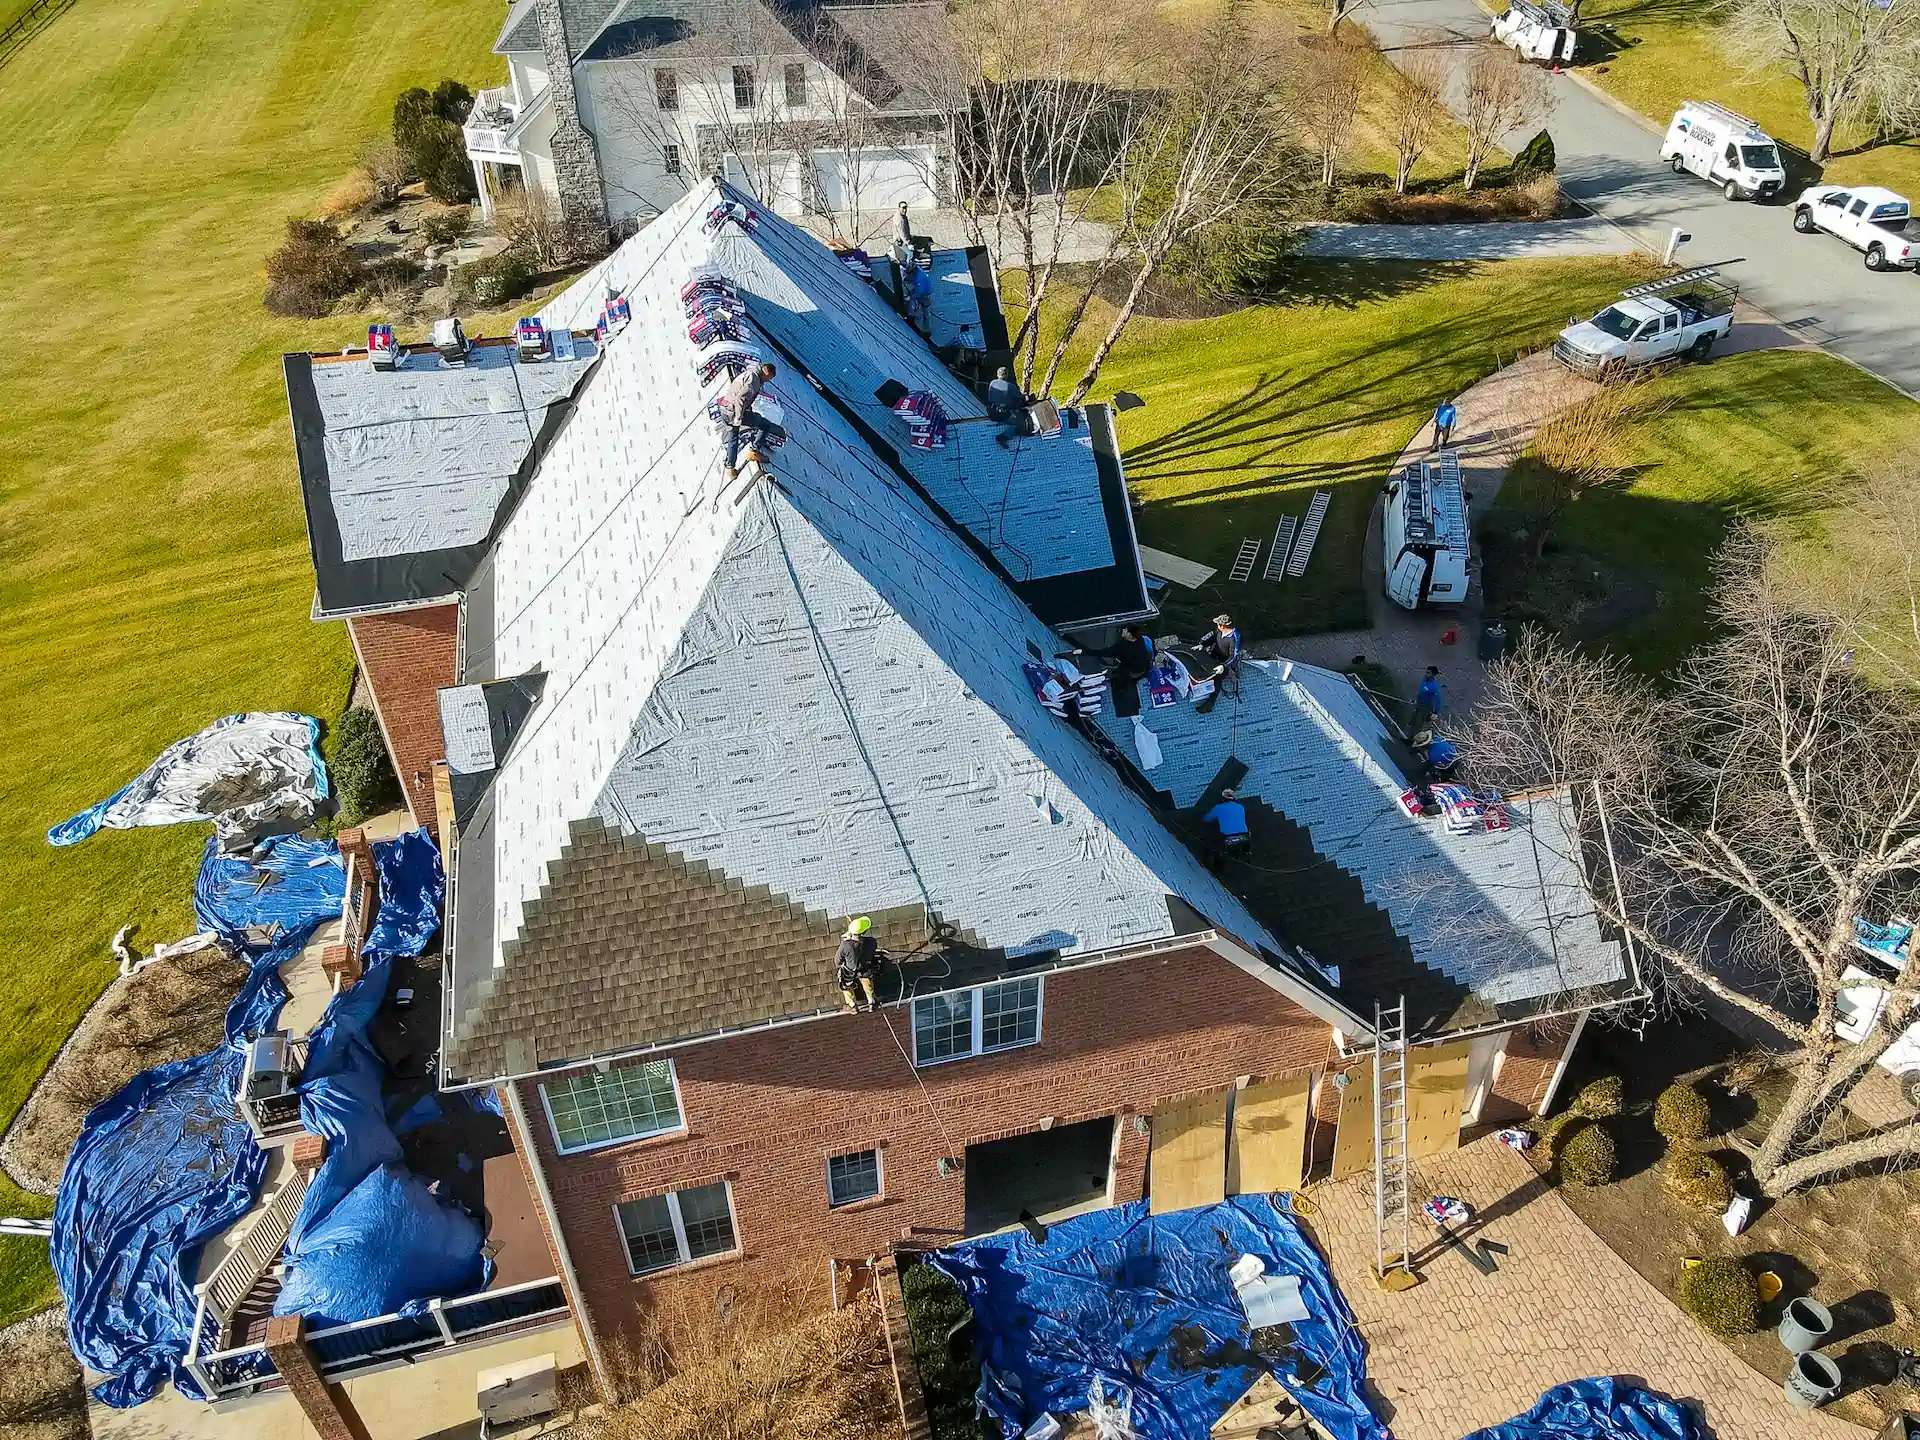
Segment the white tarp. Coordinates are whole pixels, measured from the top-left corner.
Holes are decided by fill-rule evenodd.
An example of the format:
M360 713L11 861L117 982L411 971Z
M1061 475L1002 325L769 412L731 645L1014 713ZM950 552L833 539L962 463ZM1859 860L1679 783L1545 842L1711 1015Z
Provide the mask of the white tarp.
M317 749L319 725L312 717L290 712L253 712L227 716L167 748L146 771L111 796L47 831L51 845L74 845L102 828L130 828L212 820L224 850L239 849L261 834L298 831L311 822L318 804L330 793L326 771Z

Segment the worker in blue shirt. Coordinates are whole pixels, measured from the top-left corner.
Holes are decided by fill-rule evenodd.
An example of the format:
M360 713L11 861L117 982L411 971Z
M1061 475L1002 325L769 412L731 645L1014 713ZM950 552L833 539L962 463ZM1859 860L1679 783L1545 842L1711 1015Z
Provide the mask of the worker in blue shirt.
M1431 449L1436 450L1443 448L1450 444L1457 417L1457 412L1453 401L1449 399L1444 401L1437 407L1434 418L1434 437Z
M1426 729L1442 707L1443 695L1438 666L1428 666L1422 681L1418 687L1414 703L1412 730L1418 732Z
M1219 802L1204 815L1203 822L1215 828L1218 837L1211 865L1216 870L1229 854L1245 853L1250 846L1251 837L1245 808L1237 799L1237 792L1232 788L1223 788Z

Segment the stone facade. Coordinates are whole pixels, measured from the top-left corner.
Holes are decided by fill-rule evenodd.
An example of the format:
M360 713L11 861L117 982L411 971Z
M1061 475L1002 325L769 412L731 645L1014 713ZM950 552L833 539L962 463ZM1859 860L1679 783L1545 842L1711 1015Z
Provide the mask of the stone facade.
M537 11L553 100L554 130L550 144L561 212L570 226L604 228L607 222L607 208L596 141L581 123L573 72L573 54L561 0L538 0Z

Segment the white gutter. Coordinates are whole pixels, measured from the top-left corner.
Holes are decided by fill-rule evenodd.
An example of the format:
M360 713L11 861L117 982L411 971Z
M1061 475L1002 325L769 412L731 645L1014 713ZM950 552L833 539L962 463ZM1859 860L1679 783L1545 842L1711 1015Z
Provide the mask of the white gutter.
M539 1201L546 1216L563 1281L573 1306L575 1322L603 1397L611 1401L617 1394L593 1327L592 1318L581 1291L564 1233L539 1155L534 1133L528 1124L516 1084L509 1082L502 1086L512 1115L518 1141L524 1144L524 1153Z

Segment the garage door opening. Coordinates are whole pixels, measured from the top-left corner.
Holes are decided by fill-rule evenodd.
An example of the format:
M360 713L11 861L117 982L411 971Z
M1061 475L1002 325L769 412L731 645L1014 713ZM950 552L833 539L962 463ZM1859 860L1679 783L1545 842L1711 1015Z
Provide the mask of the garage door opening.
M965 1226L968 1236L1004 1229L1019 1222L1022 1210L1049 1224L1109 1204L1115 1120L1106 1118L969 1146L965 1156L966 1209Z

